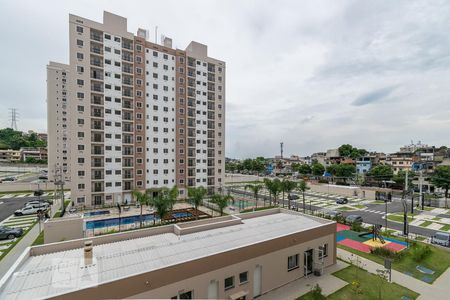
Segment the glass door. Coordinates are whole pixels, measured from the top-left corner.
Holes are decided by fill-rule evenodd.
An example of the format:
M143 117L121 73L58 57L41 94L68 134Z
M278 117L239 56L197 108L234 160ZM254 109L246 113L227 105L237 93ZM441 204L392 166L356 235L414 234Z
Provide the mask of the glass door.
M304 274L305 276L311 274L313 271L313 249L310 249L304 252Z

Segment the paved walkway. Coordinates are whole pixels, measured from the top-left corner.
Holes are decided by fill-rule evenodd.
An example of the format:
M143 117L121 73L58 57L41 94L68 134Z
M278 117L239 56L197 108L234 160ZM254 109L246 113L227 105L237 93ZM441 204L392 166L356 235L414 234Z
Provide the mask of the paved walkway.
M336 272L348 266L348 264L342 261L338 260L336 264L324 269L324 273L321 277L310 275L307 278L303 277L262 295L257 299L266 300L270 300L274 299L281 300L293 300L307 293L317 284L322 288L322 294L328 296L348 284L349 283L332 275L332 273Z
M420 294L418 299L429 300L427 299L440 300L449 299L450 269L447 269L434 283L430 285L411 276L406 275L396 270L392 270L392 281L400 285L408 288ZM345 261L356 263L356 258L358 258L359 266L371 273L376 274L376 269L384 269L384 266L367 259L354 254L345 250L338 248L337 251L337 257Z

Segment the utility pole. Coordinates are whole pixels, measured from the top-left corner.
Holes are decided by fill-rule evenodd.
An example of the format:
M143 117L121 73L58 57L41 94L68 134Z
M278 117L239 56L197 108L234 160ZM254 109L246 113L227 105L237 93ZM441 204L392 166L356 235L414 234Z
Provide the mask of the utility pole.
M424 200L422 188L423 182L423 171L424 170L420 169L419 174L419 197L421 205L422 210L424 210Z

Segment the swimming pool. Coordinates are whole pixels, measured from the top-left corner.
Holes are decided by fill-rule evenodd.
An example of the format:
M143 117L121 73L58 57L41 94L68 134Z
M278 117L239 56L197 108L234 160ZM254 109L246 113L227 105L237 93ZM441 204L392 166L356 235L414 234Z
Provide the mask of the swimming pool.
M119 226L119 219L120 221L120 225L129 225L135 223L140 223L140 215L136 215L134 216L129 216L120 218L114 218L99 220L91 221L87 221L86 224L86 229L99 229L107 227ZM159 218L155 217L151 214L145 214L147 215L142 215L142 218L143 222L151 222L159 220Z
M89 217L94 216L110 214L110 211L108 210L101 210L103 211L98 211L86 212L83 214L85 217Z
M177 213L172 213L172 217L175 218L179 218L192 217L193 215L191 213L187 212L175 212Z

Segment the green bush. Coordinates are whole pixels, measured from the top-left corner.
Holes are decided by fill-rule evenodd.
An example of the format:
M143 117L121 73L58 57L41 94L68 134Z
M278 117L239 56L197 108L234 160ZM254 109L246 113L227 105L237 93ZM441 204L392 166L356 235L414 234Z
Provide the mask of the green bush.
M431 254L431 248L427 245L423 246L417 245L416 246L411 248L410 252L412 257L416 262L420 262L426 258Z

